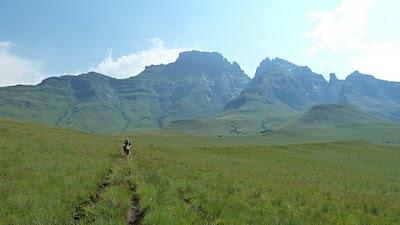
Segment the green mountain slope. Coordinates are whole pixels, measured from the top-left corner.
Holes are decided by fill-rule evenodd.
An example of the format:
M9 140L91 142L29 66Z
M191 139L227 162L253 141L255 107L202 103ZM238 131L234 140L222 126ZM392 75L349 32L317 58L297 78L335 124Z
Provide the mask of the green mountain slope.
M178 119L193 119L211 117L222 111L225 104L239 94L249 79L237 63L230 63L218 53L192 51L181 53L176 62L166 65L150 66L137 76L121 80L116 79L92 72L78 76L66 76L49 78L36 86L20 86L0 88L0 116L21 120L47 123L92 132L113 132L131 130L156 129L163 126L170 121Z
M337 130L327 130L332 135L336 132L341 132L340 129L347 129L356 126L363 126L372 128L376 125L386 127L390 122L381 118L374 116L359 109L351 105L327 104L314 106L303 112L280 117L276 116L270 119L266 119L248 118L244 117L239 119L238 117L231 118L224 116L210 119L190 120L182 120L174 121L164 128L165 131L171 131L199 135L248 135L280 133L290 132L294 130L300 133L304 132L308 129L313 129L311 130L338 128Z
M347 105L331 104L326 104L322 105L317 105L312 107L308 110L282 126L280 129L285 129L311 127L334 127L351 125L358 124L383 123L387 122L360 110L354 106L346 104Z
M209 128L217 133L265 133L282 127L306 110L316 105L327 104L353 105L359 110L393 122L400 121L400 83L379 80L370 75L362 74L356 71L344 80L338 80L333 73L328 83L321 75L304 66L299 66L279 58L263 60L258 67L254 78L250 80L237 63L227 61L220 53L191 51L181 53L175 62L165 65L154 65L146 67L144 71L138 75L127 79L116 79L92 72L77 76L54 77L46 79L36 86L17 86L0 88L0 117L51 124L91 132L105 132L109 133L127 131L153 130L165 127L169 129L198 130L201 134Z
M231 120L224 118L217 117L215 118L202 119L188 120L179 120L173 121L163 128L161 132L169 132L196 135L221 136L226 135L250 135L259 134L263 129L263 121L256 120L250 119L237 119Z

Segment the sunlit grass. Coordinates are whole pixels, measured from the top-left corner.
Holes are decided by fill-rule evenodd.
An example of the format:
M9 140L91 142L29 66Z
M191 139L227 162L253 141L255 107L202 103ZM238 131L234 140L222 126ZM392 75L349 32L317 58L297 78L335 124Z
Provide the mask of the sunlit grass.
M143 145L135 155L133 164L141 176L136 177L144 204L151 209L146 218L146 224L181 224L205 224L209 223L220 224L395 224L400 222L400 152L398 148L356 141L356 142L323 143L275 146L256 146L252 145L225 147L200 147L196 146L167 144L149 146ZM194 206L203 208L200 213L184 202L188 198ZM211 222L201 215L203 211L211 218Z
M322 224L374 224L379 225L400 223L400 149L398 145L373 144L365 141L350 141L320 142L320 136L311 143L302 143L299 135L292 138L286 136L228 137L201 137L160 134L140 134L122 135L132 137L134 142L134 152L130 160L124 159L119 149L121 136L92 135L51 127L5 121L0 121L0 224L71 224L76 207L95 195L102 180L107 179L108 185L104 187L95 203L83 205L84 216L80 224L127 224L132 191L128 187L129 181L135 183L141 199L141 209L147 209L143 224ZM391 141L397 135L392 134ZM348 135L345 140L352 138ZM308 142L313 138L302 141Z
M1 121L0 128L0 167L0 224L67 224L71 222L74 208L80 199L84 199L94 194L98 181L109 169L114 158L120 156L113 138L99 135L92 135L44 126L23 124L7 121Z

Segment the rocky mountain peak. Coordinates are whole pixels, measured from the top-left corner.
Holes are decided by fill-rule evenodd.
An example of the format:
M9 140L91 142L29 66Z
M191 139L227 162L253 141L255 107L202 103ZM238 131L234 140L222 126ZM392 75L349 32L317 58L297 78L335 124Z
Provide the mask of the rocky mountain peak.
M292 63L284 59L278 58L271 59L267 58L261 62L256 71L255 77L257 77L270 73L290 74L297 75L301 74L312 73L312 72L308 67L304 66L299 66Z
M356 70L347 77L346 80L352 81L361 80L376 80L376 78L374 76L366 74L361 73L357 70Z
M227 61L220 53L216 52L206 52L194 50L192 51L181 52L175 63L178 64L191 64L208 63L212 62L216 63L217 62L222 63L226 63Z
M188 51L180 53L176 61L165 66L165 68L162 73L167 76L174 79L177 78L181 78L185 76L195 75L196 76L205 74L212 78L219 78L224 74L228 74L238 78L248 78L240 67L236 62L231 63L226 59L219 53L214 52Z
M330 80L329 78L329 83L334 82L338 80L336 74L335 73L331 73L329 74Z

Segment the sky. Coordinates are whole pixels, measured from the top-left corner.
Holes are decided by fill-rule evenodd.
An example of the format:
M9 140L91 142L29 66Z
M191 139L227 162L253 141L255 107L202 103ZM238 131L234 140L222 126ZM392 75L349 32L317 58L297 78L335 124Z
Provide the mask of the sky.
M42 0L29 1L21 0L0 0L0 86L20 84L36 84L46 77L95 71L118 78L125 78L137 75L148 65L174 62L181 51L195 50L219 52L230 61L236 61L249 76L253 77L257 67L262 59L278 57L286 59L296 64L309 66L312 70L323 75L328 79L330 73L335 73L341 79L356 70L385 80L400 81L400 72L397 68L400 58L400 1L396 0L261 0L204 0L200 1L178 0L117 0L113 1L93 0L74 0L64 1Z

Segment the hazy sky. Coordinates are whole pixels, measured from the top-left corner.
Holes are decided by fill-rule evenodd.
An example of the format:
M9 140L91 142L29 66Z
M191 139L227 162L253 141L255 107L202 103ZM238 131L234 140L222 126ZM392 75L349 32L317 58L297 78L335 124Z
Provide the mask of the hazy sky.
M339 78L344 78L354 70L375 75L377 78L400 81L400 73L397 67L400 60L400 0L274 0L245 1L221 0L182 1L172 0L128 0L124 1L74 0L65 1L43 0L28 1L22 0L0 0L0 86L22 83L27 84L36 83L48 76L67 74L75 74L93 70L121 78L137 75L146 65L173 62L179 52L191 49L220 52L230 61L237 61L248 75L252 77L260 61L267 57L280 57L301 65L307 65L314 71L322 74L327 77L330 72L335 72Z

